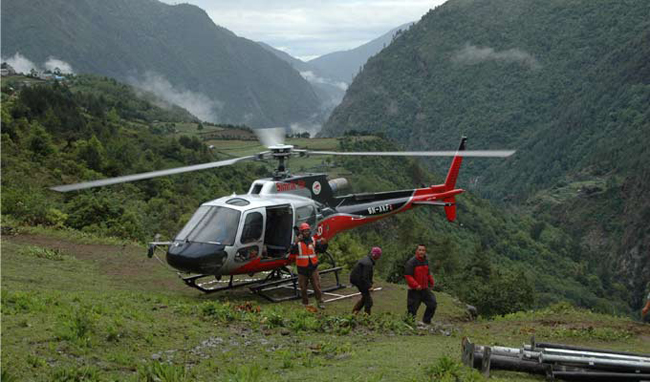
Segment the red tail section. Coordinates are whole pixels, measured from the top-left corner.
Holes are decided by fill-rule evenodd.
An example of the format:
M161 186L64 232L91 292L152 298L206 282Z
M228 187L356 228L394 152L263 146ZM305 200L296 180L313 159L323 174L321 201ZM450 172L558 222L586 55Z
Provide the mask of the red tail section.
M462 156L456 155L453 159L446 178L444 186L446 191L450 191L454 189L456 184L463 158ZM456 206L455 197L444 198L444 202L448 204L444 207L446 215L448 221L453 222L456 218ZM458 151L464 151L466 143L467 138L462 136L461 142L459 146Z
M449 205L445 205L444 207L446 215L448 221L452 222L455 220L456 216L456 210L455 197L445 198L444 201L445 203L449 203Z
M458 176L461 164L462 164L463 157L458 155L454 157L446 178L445 183L445 187L446 191L454 189ZM460 145L458 151L464 151L467 138L466 137L462 137ZM454 206L454 212L455 208ZM449 218L449 212L448 215ZM454 215L455 216L455 211Z

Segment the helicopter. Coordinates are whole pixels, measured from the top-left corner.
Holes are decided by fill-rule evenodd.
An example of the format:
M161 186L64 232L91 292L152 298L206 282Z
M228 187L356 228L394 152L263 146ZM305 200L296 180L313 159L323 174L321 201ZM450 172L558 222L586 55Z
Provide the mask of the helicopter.
M149 244L148 254L150 259L158 247L166 247L166 262L175 269L186 284L207 293L249 285L258 284L250 289L256 292L290 280L295 284L295 276L287 267L295 262L297 256L287 253L297 234L297 227L304 222L310 225L314 239L328 241L340 232L371 223L422 206L443 207L448 221L453 222L456 218L456 197L465 191L455 187L463 157L506 157L513 154L514 150L466 151L467 138L463 136L457 151L338 152L300 149L284 143L285 128L255 129L260 141L268 150L252 155L202 164L53 187L54 191L65 192L231 165L246 161L275 159L279 164L271 177L253 181L246 194L225 196L202 204L171 242L154 241ZM453 157L444 183L427 187L385 192L335 195L348 188L349 184L346 178L329 179L325 173L291 174L286 164L291 157L304 157L316 155L357 156L370 156ZM251 280L233 284L235 275L253 275L260 272L270 273L264 280ZM333 268L321 272L336 271L336 284L332 289L341 288L338 273L340 269L328 253ZM227 286L214 285L224 276L231 276Z

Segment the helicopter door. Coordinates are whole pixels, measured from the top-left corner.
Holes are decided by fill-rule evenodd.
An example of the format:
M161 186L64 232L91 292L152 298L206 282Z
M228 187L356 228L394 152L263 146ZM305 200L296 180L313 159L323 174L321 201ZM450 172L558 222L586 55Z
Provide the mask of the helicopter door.
M235 262L246 262L255 259L261 255L261 248L263 244L265 214L265 210L262 208L257 208L259 209L250 210L245 213L242 220L243 224L239 241L241 246L235 257Z
M272 259L284 257L288 252L291 245L292 235L293 211L290 204L285 205L271 206L266 208L266 228L264 240L264 248L263 253L264 257Z

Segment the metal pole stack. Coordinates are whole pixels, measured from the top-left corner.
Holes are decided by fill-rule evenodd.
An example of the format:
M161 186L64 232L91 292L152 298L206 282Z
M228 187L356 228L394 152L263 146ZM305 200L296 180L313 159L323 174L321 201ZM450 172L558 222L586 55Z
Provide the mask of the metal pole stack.
M466 336L462 342L462 360L465 365L478 369L488 378L491 369L519 371L545 375L548 380L591 381L646 381L650 382L650 355L625 352L620 352L548 343L535 343L534 337L530 345L524 345L520 348L512 348L497 346L485 346L473 344Z

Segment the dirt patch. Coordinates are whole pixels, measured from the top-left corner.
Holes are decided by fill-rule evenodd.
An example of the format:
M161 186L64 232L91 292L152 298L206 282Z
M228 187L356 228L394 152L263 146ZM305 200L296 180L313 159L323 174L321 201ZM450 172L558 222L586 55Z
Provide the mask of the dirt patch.
M39 235L29 234L21 234L9 238L7 241L15 244L35 246L51 249L56 249L66 254L71 255L80 260L91 261L99 264L108 274L134 276L140 273L137 266L130 261L134 260L140 263L145 261L136 259L135 253L140 252L142 258L146 259L145 253L145 249L131 246L123 245L87 244L82 244L56 238ZM116 258L121 258L126 260L127 256L129 261L116 261Z
M79 260L92 263L103 273L116 282L144 286L143 283L151 283L158 289L183 290L189 291L188 289L170 268L164 268L157 260L146 257L146 248L132 245L83 244L69 240L35 234L21 234L13 236L4 236L3 238L6 242L25 246L36 246L49 249L58 250ZM170 273L166 277L165 272Z

